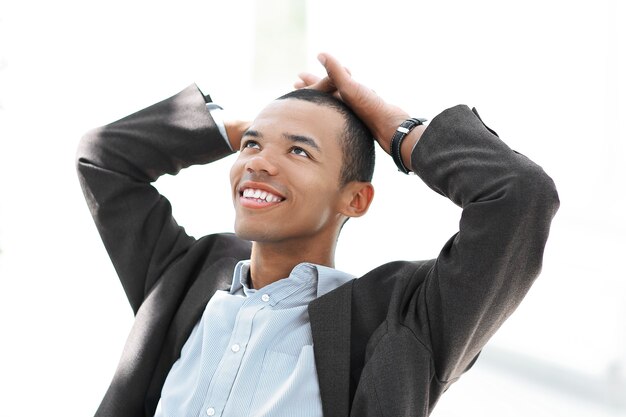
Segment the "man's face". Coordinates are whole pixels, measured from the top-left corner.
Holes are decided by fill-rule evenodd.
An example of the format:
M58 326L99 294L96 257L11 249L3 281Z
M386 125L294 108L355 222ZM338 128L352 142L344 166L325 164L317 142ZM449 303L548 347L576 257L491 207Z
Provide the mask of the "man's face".
M297 99L284 99L272 102L255 119L241 141L241 152L232 167L230 175L234 205L236 213L235 232L241 238L252 241L277 243L291 241L295 244L318 238L324 235L334 235L338 223L343 218L338 210L341 199L339 179L342 162L342 151L339 140L344 127L344 117L333 109Z

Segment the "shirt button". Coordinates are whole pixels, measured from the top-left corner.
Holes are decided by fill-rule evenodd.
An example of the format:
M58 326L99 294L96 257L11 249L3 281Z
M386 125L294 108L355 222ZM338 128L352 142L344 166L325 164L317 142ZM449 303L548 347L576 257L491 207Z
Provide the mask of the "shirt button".
M215 413L215 412L214 408L211 407L206 410L206 414L209 416L213 416Z
M268 302L270 298L268 294L263 294L261 298L263 300L261 301Z
M231 350L236 353L237 352L240 350L240 346L239 344L235 344L231 346Z

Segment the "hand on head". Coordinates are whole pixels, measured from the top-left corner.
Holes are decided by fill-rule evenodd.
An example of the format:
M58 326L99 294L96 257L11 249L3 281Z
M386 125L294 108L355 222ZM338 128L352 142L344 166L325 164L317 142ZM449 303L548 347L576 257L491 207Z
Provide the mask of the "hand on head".
M325 68L327 76L321 78L309 73L299 73L300 80L293 85L297 88L310 88L331 93L346 103L368 127L382 148L388 153L390 152L390 141L396 128L410 116L398 107L386 102L374 91L353 79L349 70L341 65L337 59L326 53L320 53L318 59Z

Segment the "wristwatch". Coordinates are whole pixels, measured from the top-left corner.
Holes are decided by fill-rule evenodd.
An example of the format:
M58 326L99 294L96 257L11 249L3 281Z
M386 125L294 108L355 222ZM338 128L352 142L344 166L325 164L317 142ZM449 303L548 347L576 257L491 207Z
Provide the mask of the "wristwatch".
M391 155L399 171L407 175L410 171L403 163L400 150L401 150L401 144L410 131L417 126L421 125L428 120L427 119L421 118L409 118L402 123L396 130L391 140Z

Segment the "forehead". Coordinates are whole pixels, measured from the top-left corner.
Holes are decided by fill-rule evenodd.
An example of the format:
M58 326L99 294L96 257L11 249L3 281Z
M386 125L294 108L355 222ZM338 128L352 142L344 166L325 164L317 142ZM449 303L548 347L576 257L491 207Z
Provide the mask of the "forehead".
M343 117L336 109L306 101L291 98L289 99L275 100L268 105L260 112L252 123L249 129L258 131L265 136L275 134L280 136L284 133L308 136L316 140L322 149L329 147L339 149L339 138L343 131L345 122Z

